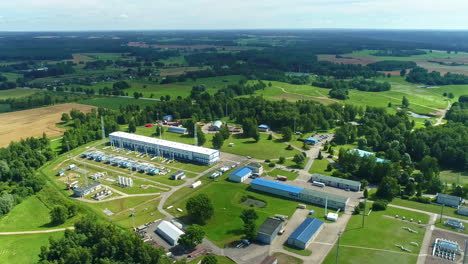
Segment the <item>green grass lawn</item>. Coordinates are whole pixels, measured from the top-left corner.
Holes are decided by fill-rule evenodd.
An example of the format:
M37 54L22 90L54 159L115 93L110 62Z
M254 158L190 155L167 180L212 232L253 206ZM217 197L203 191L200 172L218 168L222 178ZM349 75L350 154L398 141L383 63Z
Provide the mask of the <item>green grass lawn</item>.
M161 218L162 214L157 211L157 206L159 202L158 196L142 196L140 197L130 197L106 202L100 203L96 203L92 204L86 203L85 205L91 208L98 214L105 217L105 218L114 223L125 228L132 228L132 218L130 214L130 208L135 208L135 227ZM102 212L107 208L115 214L109 217Z
M298 174L293 172L279 169L274 169L274 170L268 173L267 174L272 177L276 177L280 175L283 176L287 177L289 181L295 180L298 176Z
M33 94L37 92L36 90L30 89L25 89L15 88L17 89L1 90L0 93L0 100L6 99L9 98L14 98L25 97Z
M411 264L416 263L420 248L410 245L410 242L416 242L421 245L426 228L406 221L405 222L391 218L385 217L385 215L397 214L402 215L412 215L417 218L424 218L429 219L426 215L418 213L414 214L408 211L399 209L395 210L390 210L374 212L365 218L366 223L364 228L361 228L362 215L356 215L352 216L340 240L340 254L339 263L347 264L370 263L379 263L384 264L388 263ZM336 255L336 247L331 251L323 263L327 264L335 263ZM412 253L406 253L395 246L395 244L403 245L404 247L412 249ZM387 250L392 252L346 247L347 246L353 246ZM412 233L401 228L408 227L415 230L419 233Z
M464 224L465 226L465 230L458 230L444 225L444 222L448 219L444 218L442 219L442 223L440 223L440 219L438 218L435 224L436 227L447 230L460 233L463 234L468 234L468 230L466 228L466 224Z
M125 107L127 105L137 105L142 108L146 106L150 106L158 103L158 101L129 98L113 97L96 97L98 98L87 99L79 101L78 103L88 105L107 108L115 110L117 110L121 107Z
M263 160L268 159L276 159L280 157L292 157L299 152L296 150L286 150L287 145L279 140L267 140L268 136L269 135L261 133L259 142L255 143L252 138L244 138L239 135L231 135L229 139L225 140L224 144L220 151L245 156L251 156L251 157ZM165 131L162 135L162 139L179 142L187 144L194 144L194 139L188 136ZM155 136L155 128L138 127L136 133L145 136ZM205 134L206 140L205 144L202 146L210 148L212 147L212 139L214 134ZM229 147L229 143L234 143L234 147ZM188 164L186 166L192 167L198 165ZM198 167L206 168L205 166L198 166Z
M327 166L331 163L325 158L324 158L320 160L319 159L315 159L309 171L309 173L316 173L324 175L332 175L332 171L327 171Z
M399 198L395 198L391 203L392 204L416 209L439 214L441 213L441 207L440 205L432 204L426 204L408 200L404 200ZM456 213L457 208L445 207L444 206L444 210L443 214L449 216L462 219L468 219L468 217L467 216L463 216Z
M203 193L210 197L214 205L215 210L213 218L211 219L203 226L208 237L212 242L221 247L230 242L240 239L242 235L242 221L239 216L242 210L252 208L240 204L241 198L246 195L250 195L256 199L261 200L266 202L266 206L262 208L254 208L259 216L256 226L260 226L265 219L276 214L281 214L291 216L296 209L298 202L275 197L255 192L249 190L247 184L233 183L224 179L228 176L224 176L216 181L204 181L203 185L195 189L184 188L173 194L165 204L166 209L170 205L174 206L169 210L174 215L179 216L188 221L188 219L184 218L186 201L192 196ZM317 216L324 216L324 208L309 205L308 208L315 209ZM183 213L177 212L177 208L184 209Z
M64 224L58 225L51 225L50 222L51 219L49 215L50 209L35 195L26 199L21 203L13 208L8 214L0 218L0 232L7 232L28 231L43 230L67 227L72 226L77 217L67 220Z
M293 256L278 252L277 252L273 254L273 258L274 257L278 259L278 264L302 264L303 262L304 261L300 259Z
M283 249L284 249L293 253L304 256L310 256L312 253L312 251L305 249L306 250L302 250L292 247L291 247L287 245L283 245Z
M451 184L455 183L461 185L463 185L468 184L468 172L459 172L448 170L444 170L440 172L440 177L441 181L446 183Z
M279 140L267 140L268 136L267 134L260 134L260 138L259 142L254 142L254 140L250 138L248 139L243 138L239 135L233 135L228 139L225 142L222 148L220 149L221 151L244 156L250 156L261 160L272 159L276 159L280 157L291 157L300 152L294 149L292 150L286 150L287 145ZM229 147L229 143L233 142L235 146Z
M49 244L49 237L53 237L54 239L58 239L63 236L64 232L52 232L54 233L34 234L20 235L16 235L0 236L0 243L1 247L0 254L0 263L26 263L36 263L39 259L38 255L39 255L41 246L45 246Z
M24 76L21 74L14 73L0 72L0 76L3 76L7 78L9 82L10 81L14 82L19 78Z

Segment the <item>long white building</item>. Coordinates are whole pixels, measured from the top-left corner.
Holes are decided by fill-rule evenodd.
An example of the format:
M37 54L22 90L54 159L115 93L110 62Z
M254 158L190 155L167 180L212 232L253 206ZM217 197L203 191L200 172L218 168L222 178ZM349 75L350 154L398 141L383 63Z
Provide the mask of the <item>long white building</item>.
M220 154L218 150L201 147L165 140L143 136L119 131L120 132L114 132L109 135L111 145L115 147L122 148L149 154L156 155L178 160L183 160L206 165L210 165L219 162L220 158Z

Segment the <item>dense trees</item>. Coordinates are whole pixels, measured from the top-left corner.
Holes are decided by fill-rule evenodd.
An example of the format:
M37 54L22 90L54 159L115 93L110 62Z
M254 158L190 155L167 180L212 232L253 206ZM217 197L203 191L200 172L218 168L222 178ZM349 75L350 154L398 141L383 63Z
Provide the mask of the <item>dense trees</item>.
M55 157L55 153L51 150L49 141L45 135L40 138L30 138L22 140L18 142L12 142L7 148L0 148L0 193L2 193L0 197L0 215L8 213L14 205L20 202L26 197L40 191L44 184L44 180L36 174L36 170L48 161Z
M72 94L60 92L47 92L41 91L29 96L22 97L16 98L11 98L3 100L0 100L0 104L9 104L13 111L33 108L41 106L53 105L54 104L69 102L74 102L85 99L87 99L91 96L79 94Z
M145 243L138 237L132 233L118 229L114 225L101 223L92 217L88 216L75 224L75 230L66 230L63 238L57 239L50 239L48 246L41 247L41 251L38 263L42 264L51 263L89 263L93 264L104 263L116 263L167 264L173 261L165 257L164 249L154 248L151 244Z
M442 76L440 72L433 71L429 73L427 69L419 67L414 67L406 76L406 81L413 83L423 83L429 85L439 85L462 84L468 84L468 77L464 75L459 74L455 74L448 72Z
M383 61L380 61L369 64L366 66L376 71L387 71L404 70L413 68L417 66L416 62L410 61L400 61L387 60Z
M243 210L241 215L240 217L244 223L243 231L244 233L245 238L249 240L249 241L253 241L256 238L257 234L257 229L255 221L258 219L258 215L254 209L247 209Z
M461 97L460 95L458 102L455 102L447 113L446 115L446 119L449 120L466 124L468 123L468 95L462 95Z
M372 55L377 56L382 56L401 57L405 57L417 55L422 55L426 54L426 52L422 50L412 49L412 50L392 49L387 49L383 50L379 50Z
M205 235L205 233L202 228L201 226L195 224L187 227L185 231L185 234L181 235L178 241L178 244L183 247L187 249L192 249L196 247L197 245L201 243Z
M290 127L285 127L281 130L282 136L283 141L288 142L292 140L293 131L292 130Z
M340 90L357 89L355 90L374 92L387 91L391 89L391 85L387 82L378 82L374 80L369 80L362 78L354 78L350 80L337 80L332 78L318 77L312 84L312 85L323 88L330 88L333 90Z
M219 149L223 146L224 142L224 138L220 132L218 133L216 133L213 138L213 148L218 149Z
M376 193L376 196L381 199L387 200L388 201L392 201L394 197L395 197L400 194L400 187L398 184L396 179L388 176L385 176L380 183Z
M245 118L243 121L242 125L243 131L243 137L248 138L252 138L257 142L259 141L260 137L258 126L256 119L252 118Z
M55 205L50 212L51 222L52 224L59 225L65 223L68 217L68 211L65 207L60 205Z
M214 209L211 201L209 197L205 194L199 194L199 195L192 197L187 201L186 206L187 211L190 218L195 222L201 223L203 224L204 222L212 217L214 213Z

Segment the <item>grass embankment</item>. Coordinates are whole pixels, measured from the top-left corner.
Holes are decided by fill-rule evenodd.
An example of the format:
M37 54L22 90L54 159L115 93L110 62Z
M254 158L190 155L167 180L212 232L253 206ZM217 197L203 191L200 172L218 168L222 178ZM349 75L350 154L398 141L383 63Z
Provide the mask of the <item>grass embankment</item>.
M12 235L0 236L0 243L1 247L0 256L0 263L36 263L39 259L38 255L39 255L41 246L46 246L49 242L49 238L59 239L63 236L64 232L56 232L52 233L37 234L17 235Z

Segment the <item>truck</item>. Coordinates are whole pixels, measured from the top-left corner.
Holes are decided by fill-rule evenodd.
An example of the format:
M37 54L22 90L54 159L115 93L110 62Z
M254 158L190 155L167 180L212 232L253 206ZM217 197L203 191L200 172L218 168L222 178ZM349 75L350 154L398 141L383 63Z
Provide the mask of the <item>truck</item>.
M283 181L287 181L288 178L284 176L278 175L277 178L277 180Z
M321 182L315 181L313 181L312 184L314 186L321 187L321 188L325 187L325 184Z

